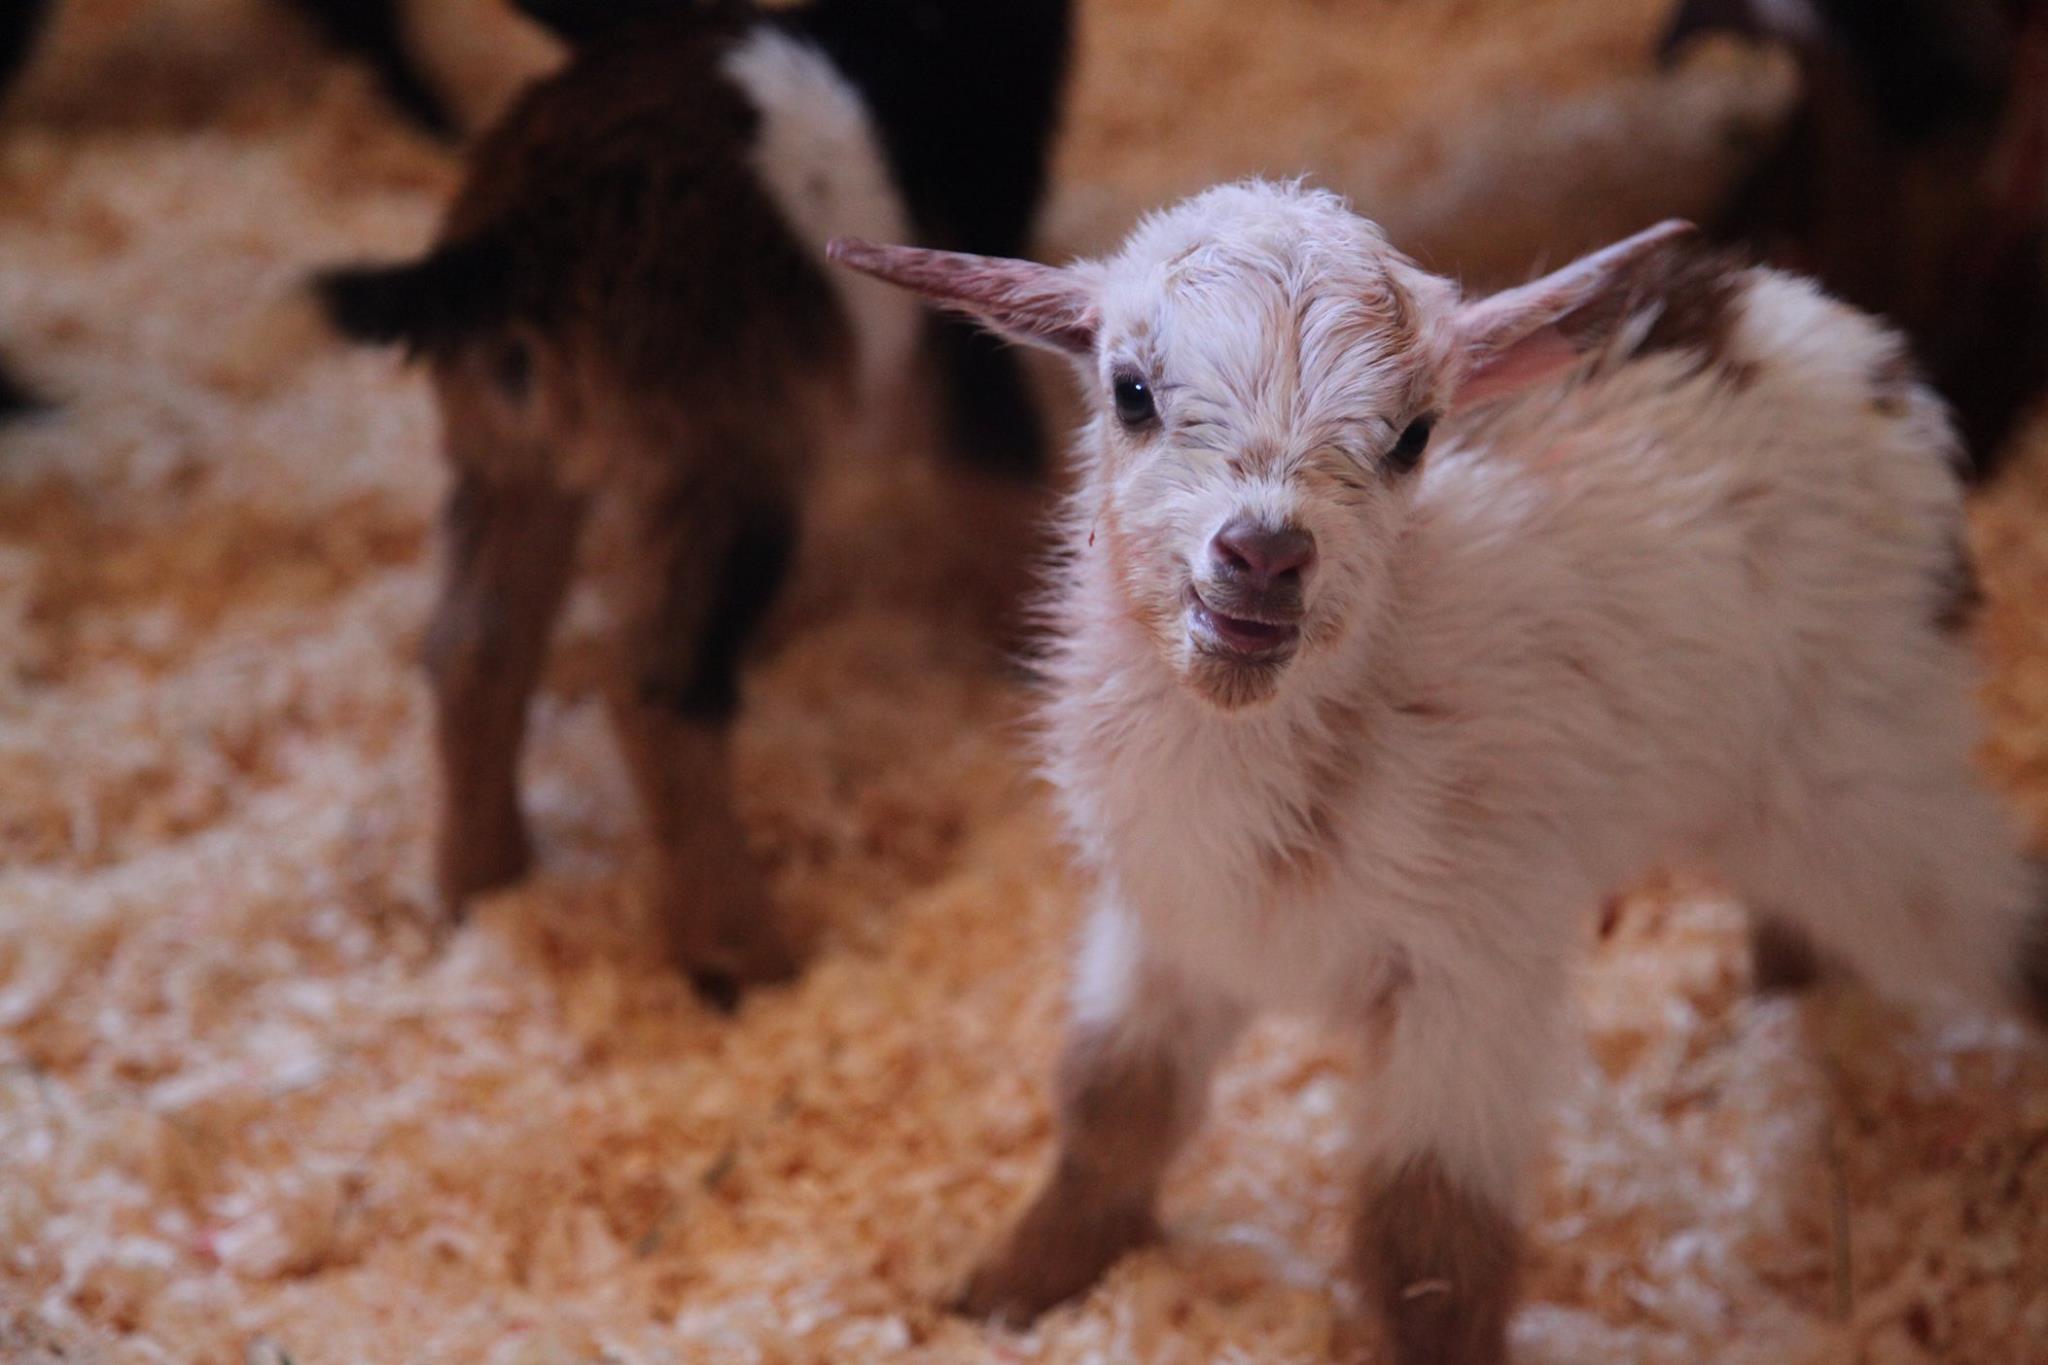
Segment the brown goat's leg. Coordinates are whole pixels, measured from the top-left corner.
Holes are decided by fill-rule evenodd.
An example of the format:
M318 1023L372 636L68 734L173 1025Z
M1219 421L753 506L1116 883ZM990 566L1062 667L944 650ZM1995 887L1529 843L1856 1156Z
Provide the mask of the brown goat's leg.
M712 531L694 530L662 512L656 501L641 534L647 553L631 600L625 666L613 704L614 720L641 799L653 843L655 875L651 893L673 958L714 1004L730 1008L740 984L786 979L795 971L796 957L780 927L735 810L730 768L730 730L738 709L740 660L778 594L795 549L795 520L788 510L761 503L738 511Z
M1354 1245L1370 1288L1386 1317L1395 1365L1493 1365L1505 1359L1507 1320L1514 1301L1520 1235L1501 1205L1450 1176L1437 1157L1425 1155L1376 1169L1368 1175Z
M1126 955L1106 990L1102 943L1114 934L1093 933L1081 971L1084 991L1058 1070L1057 1095L1060 1147L1051 1177L995 1254L976 1271L954 1306L963 1313L1021 1324L1090 1288L1122 1254L1156 1237L1155 1203L1165 1170L1205 1112L1213 1066L1239 1030L1241 1013ZM1114 1004L1098 1010L1103 995Z
M582 500L537 483L497 484L474 472L463 472L444 510L447 573L423 652L434 698L443 788L437 862L438 889L445 907L456 914L471 895L515 881L527 871L531 853L517 795L517 772L529 697L536 686L571 568L582 511Z
M740 984L784 980L795 973L796 955L783 934L733 805L728 721L682 716L660 701L625 692L614 702L613 717L646 817L653 847L654 875L651 892L670 956L712 1003L730 1009Z
M1364 1113L1368 1162L1353 1230L1353 1256L1366 1291L1384 1316L1393 1365L1498 1365L1507 1358L1507 1326L1516 1301L1521 1241L1514 1205L1531 1154L1542 1138L1542 1116L1558 1069L1567 960L1561 952L1463 962L1455 975L1410 962L1361 1020L1377 1061Z

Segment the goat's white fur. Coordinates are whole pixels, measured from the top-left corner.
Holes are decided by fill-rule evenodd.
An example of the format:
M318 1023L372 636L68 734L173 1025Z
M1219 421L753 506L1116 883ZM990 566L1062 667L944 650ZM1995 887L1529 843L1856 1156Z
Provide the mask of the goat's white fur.
M911 230L879 137L860 94L821 50L809 43L766 25L756 27L724 57L723 69L755 106L761 118L753 155L755 171L797 239L813 249L822 268L824 244L836 234L854 234L892 241L907 240ZM843 271L825 270L854 330L859 389L871 399L903 374L917 341L920 319L916 302L890 286Z
M1445 423L1421 473L1343 505L1315 487L1317 451L1377 448L1431 396L1429 366L1450 371L1452 289L1405 264L1332 196L1255 183L1215 190L1143 223L1119 256L1077 269L1100 301L1099 344L1081 371L1101 394L1125 354L1157 368L1172 454L1138 452L1105 412L1084 430L1052 607L1058 639L1043 718L1047 770L1100 898L1081 951L1072 1008L1083 1026L1151 1031L1147 1011L1202 1001L1224 1026L1260 1007L1303 1009L1380 1034L1366 1126L1382 1159L1432 1153L1481 1192L1511 1200L1552 1086L1567 966L1591 907L1661 865L1706 862L1757 906L1806 926L1826 949L1899 995L1994 1004L2007 998L2037 883L2007 816L1973 771L1975 665L1967 645L1934 625L1939 585L1955 570L1962 516L1945 413L1916 386L1900 410L1873 404L1872 378L1898 359L1897 338L1803 282L1759 269L1741 274L1726 351L1746 385L1680 351L1595 362L1583 375ZM1295 661L1263 703L1225 711L1185 684L1185 634L1160 642L1132 598L1174 598L1221 523L1245 511L1302 521L1322 549L1310 610L1332 641ZM1334 748L1359 755L1316 877L1275 878L1268 850L1301 844L1316 766ZM1342 325L1347 307L1392 274L1418 314L1411 355L1376 350ZM1237 478L1225 457L1260 443L1280 456ZM1114 521L1133 561L1121 564L1103 524Z

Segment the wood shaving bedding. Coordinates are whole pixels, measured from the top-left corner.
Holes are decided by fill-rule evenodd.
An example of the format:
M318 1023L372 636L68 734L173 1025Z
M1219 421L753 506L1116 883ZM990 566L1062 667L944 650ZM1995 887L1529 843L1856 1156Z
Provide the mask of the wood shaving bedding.
M743 804L780 896L815 947L803 981L713 1017L668 976L630 891L631 811L578 641L602 627L594 601L578 600L537 717L527 776L542 872L449 933L429 911L425 850L432 807L426 705L412 664L433 584L430 520L443 483L424 386L389 360L325 342L289 289L310 264L415 248L455 178L453 159L420 141L270 8L243 0L73 0L0 139L0 340L62 409L0 440L0 1359L29 1362L1374 1361L1374 1329L1342 1271L1353 1059L1285 1023L1256 1030L1221 1077L1214 1116L1169 1185L1166 1245L1130 1258L1088 1299L1017 1335L951 1319L935 1307L1027 1194L1048 1156L1046 1094L1077 894L1020 755L1023 700L999 655L1007 551L1030 508L930 472L915 427L849 441L740 733ZM2048 1058L2010 1026L1979 1019L1905 1019L1842 987L1797 1003L1750 994L1739 913L1710 886L1676 881L1635 895L1583 974L1584 1059L1535 1194L1521 1361L2048 1362ZM1437 263L1499 278L1664 212L1699 210L1783 97L1782 70L1723 51L1659 82L1642 61L1659 2L1084 0L1083 54L1048 232L1056 251L1106 244L1148 203L1226 174L1318 170ZM1987 590L1989 763L2035 829L2048 829L2048 431L1974 513Z

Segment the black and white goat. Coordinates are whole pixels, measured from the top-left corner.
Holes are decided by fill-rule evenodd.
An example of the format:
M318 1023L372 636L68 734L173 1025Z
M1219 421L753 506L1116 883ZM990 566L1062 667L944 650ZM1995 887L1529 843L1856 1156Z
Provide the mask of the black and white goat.
M593 503L612 502L635 545L614 590L623 624L613 712L661 858L655 894L677 962L717 995L793 966L732 807L727 760L741 655L777 594L794 546L821 421L840 404L895 378L917 348L921 318L914 303L889 287L825 269L823 245L834 232L907 237L923 222L973 241L995 230L977 215L994 211L1016 242L1036 192L1049 111L1035 85L1020 116L999 87L973 91L907 94L896 83L920 78L869 59L866 92L824 45L828 21L857 33L856 9L886 15L921 7L827 1L795 19L642 0L583 6L534 0L529 7L576 49L568 68L532 89L482 142L436 248L415 264L336 271L321 284L330 313L355 338L405 343L431 364L457 481L446 511L447 580L428 641L445 784L438 880L448 906L522 875L530 854L514 784L526 707L565 588L580 527ZM975 144L978 123L1023 184L1005 182L1004 211L976 201L977 168L948 183L941 163ZM985 40L1028 11L1063 35L1062 3L933 7L963 27L941 41ZM923 118L949 104L943 144L888 136L889 116Z
M1475 300L1415 265L1331 194L1256 182L1215 189L1142 222L1115 257L1061 267L842 241L836 258L1071 359L1092 402L1052 600L1058 632L1042 719L1048 771L1098 898L1080 955L1059 1090L1061 1149L1050 1183L965 1292L967 1309L1024 1319L1086 1288L1124 1250L1151 1234L1161 1172L1199 1120L1212 1068L1248 1018L1264 1008L1306 1010L1369 1039L1376 1059L1354 1254L1388 1317L1401 1365L1501 1360L1517 1265L1516 1208L1565 1035L1566 974L1591 906L1672 860L1697 859L1725 873L1757 912L1897 993L2048 1013L2048 939L2041 873L1973 765L1975 659L1961 626L1971 601L1953 431L1940 401L1912 377L1899 336L1798 279L1703 254L1679 223L1658 227L1519 288Z

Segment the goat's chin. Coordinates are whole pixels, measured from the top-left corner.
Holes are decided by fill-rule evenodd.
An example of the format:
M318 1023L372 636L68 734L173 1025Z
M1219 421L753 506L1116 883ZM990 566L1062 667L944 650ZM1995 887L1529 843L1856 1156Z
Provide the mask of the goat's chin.
M1293 660L1293 651L1275 654L1247 655L1190 642L1180 669L1182 680L1196 695L1220 711L1238 711L1270 701L1278 691L1284 674Z

